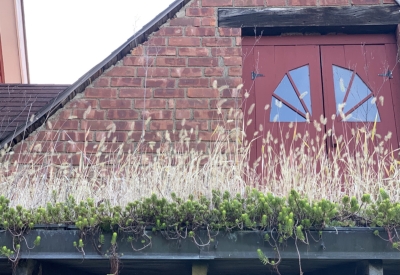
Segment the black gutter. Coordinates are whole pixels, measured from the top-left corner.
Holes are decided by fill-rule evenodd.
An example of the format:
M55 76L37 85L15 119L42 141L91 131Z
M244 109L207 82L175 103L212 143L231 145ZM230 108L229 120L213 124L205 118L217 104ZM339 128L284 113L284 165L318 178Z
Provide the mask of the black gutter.
M191 238L177 240L170 239L161 232L146 231L146 235L151 237L151 246L146 238L145 244L141 244L142 237L131 243L127 241L131 234L119 232L117 240L119 254L123 255L121 259L130 260L214 260L218 259L249 260L258 260L257 249L261 249L265 256L271 259L277 258L277 251L265 239L265 234L272 232L250 231L213 232L214 240L210 245L198 248ZM382 239L387 237L386 233L384 228L333 228L320 231L308 231L308 244L298 241L291 238L278 245L279 252L282 259L291 259L314 260L372 260L376 259L385 260L400 260L400 252L392 247L389 241ZM79 230L50 230L36 229L24 234L24 242L21 242L20 259L83 259L83 255L73 246L73 242L78 242L82 236ZM99 235L84 234L83 243L84 241L85 260L98 260L105 259L104 255L110 247L112 233L104 233L104 242L102 246L98 246ZM13 237L8 231L0 232L0 244L9 248L13 245ZM197 242L208 243L208 232L200 231L195 233ZM37 236L41 237L40 245L32 249L33 244ZM377 229L381 237L373 235ZM272 236L269 241L274 243ZM271 235L276 237L276 231ZM135 249L141 251L134 251L132 244ZM142 249L146 244L146 248Z
M190 0L175 0L170 6L159 14L118 48L114 51L105 59L90 70L69 87L62 92L49 104L37 112L34 119L19 127L11 134L10 134L3 139L0 144L0 149L4 147L7 144L12 146L22 140L46 122L46 120L60 108L61 108L68 102L75 97L76 94L82 92L97 78L105 71L114 65L131 51L132 49L145 42L152 33L156 31L165 23L184 7Z

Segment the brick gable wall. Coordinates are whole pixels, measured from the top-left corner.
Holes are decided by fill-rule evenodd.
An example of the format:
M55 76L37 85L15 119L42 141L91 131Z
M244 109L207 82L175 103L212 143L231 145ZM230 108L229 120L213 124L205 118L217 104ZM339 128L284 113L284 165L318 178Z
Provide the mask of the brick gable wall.
M26 152L36 151L35 158L40 159L40 155L50 150L55 152L54 161L58 162L67 161L75 164L79 163L79 152L96 153L103 139L105 146L105 152L113 152L122 144L124 151L134 150L145 129L144 139L156 143L145 148L146 152L153 152L168 140L175 141L180 138L179 130L188 129L187 137L193 149L206 150L213 139L213 133L218 125L227 121L230 114L229 109L241 105L242 93L235 88L242 82L241 28L218 28L217 23L217 7L317 6L358 5L366 4L371 5L393 4L394 0L193 0L172 19L155 32L146 43L137 47L113 67L104 73L81 94L75 97L44 126L38 130L22 143L16 145L14 157L20 162L24 162ZM222 90L213 88L214 81L220 87L226 84L227 88ZM219 103L221 109L216 108ZM195 129L191 134L190 129Z

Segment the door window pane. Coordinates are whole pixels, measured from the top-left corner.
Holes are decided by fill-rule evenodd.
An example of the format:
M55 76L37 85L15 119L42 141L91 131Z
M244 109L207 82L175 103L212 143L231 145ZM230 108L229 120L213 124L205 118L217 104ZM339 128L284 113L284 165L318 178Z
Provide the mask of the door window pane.
M354 78L349 88L351 78L354 72L351 70L346 69L333 65L332 67L333 71L334 87L337 111L338 116L340 114L339 105L345 103L342 112L344 113L345 121L352 122L374 122L376 118L378 123L380 120L379 113L371 91L362 79L356 74L354 74ZM368 98L368 100L366 101L350 113L348 112ZM345 97L348 92L347 98Z
M373 97L365 102L355 110L346 117L346 121L351 122L374 122L376 118L376 122L380 122L380 118L379 113L377 109L376 104L373 99Z
M372 96L372 93L367 86L361 79L357 74L356 74L352 83L348 97L346 101L346 104L343 110L344 112L345 113L352 109L355 106L369 95Z
M275 94L295 108L303 113L305 113L305 111L293 87L289 80L289 79L286 74L274 92L274 94ZM271 106L274 103L272 102Z
M273 97L272 98L271 110L270 117L270 121L273 122L306 122L306 119L277 99L278 98Z
M296 69L289 71L289 73L294 83L300 94L301 99L303 100L307 108L310 113L310 115L312 114L311 107L310 83L309 67L310 66L306 65Z
M278 86L275 90L271 102L271 106L270 121L273 122L279 121L280 122L306 122L306 109L302 106L305 106L311 114L310 78L308 65L295 69L289 71L291 81L286 74L282 79ZM295 88L297 89L298 93L296 92Z
M350 80L353 72L350 70L344 69L340 67L333 65L332 67L333 71L334 87L336 103L336 107L339 104L343 103Z

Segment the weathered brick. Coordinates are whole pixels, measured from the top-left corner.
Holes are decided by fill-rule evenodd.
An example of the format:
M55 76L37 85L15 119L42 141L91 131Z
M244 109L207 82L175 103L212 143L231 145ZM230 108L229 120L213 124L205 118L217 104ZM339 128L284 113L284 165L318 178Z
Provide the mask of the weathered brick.
M202 36L200 37L207 36L215 36L215 28L213 27L187 27L185 30L185 34L188 36Z
M170 57L158 57L156 61L157 66L164 67L172 67L176 66L178 67L182 66L186 66L186 58Z
M130 100L124 100L121 99L117 100L100 100L100 106L101 108L110 109L128 109L132 107L132 101Z
M142 85L142 78L126 77L113 77L111 80L111 86L116 87L138 87Z
M175 101L175 105L176 109L187 109L208 108L208 104L209 104L207 99L176 99Z
M94 87L109 87L110 85L110 78L106 77L101 77L97 79L96 79L93 84Z
M211 51L212 56L240 56L242 55L242 51L240 47L220 47L216 48L212 48Z
M180 78L178 81L178 86L181 87L207 87L210 85L210 81L209 78Z
M221 93L221 97L224 98L225 98L242 97L243 95L243 94L242 90L239 90L235 88L232 89L224 89Z
M158 79L146 79L145 81L146 87L152 88L150 87L161 88L173 88L175 85L175 80L173 79L169 79L163 78L165 79L156 78Z
M193 0L189 6L192 7L200 7L201 5L201 0Z
M90 110L90 112L87 112L87 110L79 109L75 109L77 110L72 110L72 116L76 117L78 119L86 119L91 120L95 119L102 120L105 118L105 111L101 110Z
M188 88L187 96L193 98L214 98L219 97L219 93L217 89L207 88Z
M200 18L196 18L194 17L190 18L186 17L183 17L179 18L175 18L171 20L170 21L170 26L200 26L201 22Z
M100 121L89 121L83 120L81 123L81 129L84 130L90 130L94 131L98 130L103 131L109 131L111 126L110 125L114 124L116 128L116 131L122 131L141 130L143 127L143 122L141 121L135 121L131 122L125 121L114 121L110 120Z
M217 25L216 18L214 17L205 17L201 19L201 25L204 26L215 26Z
M90 133L79 131L60 131L59 134L59 140L64 141L91 141L93 140L93 136L92 133Z
M55 121L51 121L50 123L46 123L46 129L53 130L78 130L79 125L79 121L77 120L59 120Z
M249 6L247 7L264 6L264 0L234 0L234 2L235 6L240 7Z
M203 0L202 2L202 6L205 7L228 7L233 5L233 0Z
M128 56L123 59L123 65L128 66L152 66L154 63L154 57L144 56Z
M239 77L227 77L225 78L212 78L211 82L217 81L217 87L219 87L227 85L231 88L235 88L239 85L242 84L242 79Z
M184 89L155 89L154 93L154 97L174 98L179 97L184 97Z
M190 46L200 46L200 38L194 37L170 37L169 40L169 45L172 46L177 46L181 47Z
M173 130L174 128L174 121L170 120L155 120L150 122L150 130Z
M162 137L161 132L155 131L150 132L148 131L145 132L141 131L133 131L129 137L129 140L138 141L144 139L142 140L149 141L161 141L162 139Z
M58 114L57 118L59 119L66 120L70 118L71 114L71 110L65 109L63 110L61 110Z
M179 27L162 27L156 34L156 35L165 36L179 36L183 35L183 28Z
M214 37L207 37L202 39L202 46L207 47L228 47L232 46L232 38L226 37L220 37L222 38Z
M320 0L320 5L322 6L327 5L331 6L338 5L350 5L350 1L348 0Z
M106 142L110 142L115 140L117 142L124 142L128 140L128 133L126 132L116 132L112 133L108 132L96 132L95 136L95 140L97 141L101 141L103 140Z
M209 56L209 48L201 47L202 48L188 47L186 48L179 48L178 54L181 56L193 56L200 57Z
M218 65L218 60L217 58L207 57L198 57L200 58L195 57L192 57L188 58L188 66L197 67L214 67Z
M90 88L86 88L85 93L85 97L90 98L116 98L117 96L117 89L113 88L94 88L88 87Z
M61 132L65 132L63 131L54 131L42 130L44 131L37 132L36 135L31 135L25 140L28 141L35 141L33 140L40 141L50 141L57 140L59 137ZM21 143L19 144L27 145L26 141L25 143ZM26 149L24 149L22 150L26 151ZM15 149L14 152L16 152ZM24 147L26 148L26 146ZM16 148L15 146L14 148ZM19 149L21 149L20 147ZM20 150L19 152L21 152Z
M171 68L171 77L201 77L202 75L202 69L200 68Z
M169 68L157 68L153 67L149 68L145 68L139 67L141 68L137 68L137 76L142 77L168 77L169 75Z
M178 130L185 129L187 130L196 129L196 128L200 130L208 130L208 122L206 121L201 121L188 120L184 121L177 121L176 124L176 129Z
M204 73L205 76L223 76L224 70L224 68L218 67L215 67L211 68L205 68Z
M266 0L267 4L267 6L286 6L286 0Z
M175 56L177 51L176 52L176 47L162 47L150 46L145 48L144 55L157 56Z
M95 99L72 99L74 100L70 101L69 105L66 105L70 108L75 109L86 109L90 106L93 110L93 108L97 108L97 102L99 102Z
M105 76L114 76L118 77L131 76L136 76L136 68L127 66L117 66L119 67L114 67L105 73Z
M214 121L210 121L211 125L211 130L213 131L218 128L222 128L221 127L226 130L231 130L236 128L241 127L242 123L241 121L234 120L226 121L216 120L212 120Z
M193 116L194 120L204 120L204 119L208 120L217 119L222 117L222 114L218 113L218 111L216 110L194 110L193 112Z
M137 109L142 109L146 108L151 109L165 109L167 101L164 99L145 99L147 100L140 99L136 99L134 103L134 107Z
M241 36L241 28L218 28L220 36L232 36L236 37L237 36Z
M352 4L355 5L369 5L380 4L380 0L352 0Z
M224 137L217 133L211 132L199 132L198 134L198 138L204 141L215 141L219 140L224 139Z
M210 101L210 104L211 108L217 108L228 109L232 108L237 109L235 108L240 108L243 100L234 98L232 99L214 99Z
M231 76L242 76L242 67L230 67L228 71L228 75Z
M129 119L130 120L139 118L139 113L135 110L129 110L111 109L108 111L107 118L113 120L115 119L116 120L122 119L120 120L125 120Z
M191 110L176 110L175 113L175 118L178 119L190 119L191 117Z
M225 56L227 57L223 57L225 67L226 66L241 66L242 64L242 57L238 56L229 56L231 57Z
M171 110L145 110L147 111L142 111L142 115L144 119L151 117L152 120L162 120L171 119L173 118L173 114Z
M288 5L291 6L316 6L317 4L317 0L288 0ZM364 1L366 0L362 0L360 1ZM378 1L380 0L376 0Z
M162 37L152 36L152 37L147 40L147 41L143 43L143 45L148 46L165 46L166 44L166 37Z
M152 96L152 93L150 89L138 88L121 88L119 93L119 97L124 98L141 98L145 97L148 98Z
M187 8L186 11L186 16L191 17L200 17L213 16L215 13L215 9L213 8Z
M134 56L140 56L144 55L144 46L142 45L140 45L135 48L131 50L131 55Z

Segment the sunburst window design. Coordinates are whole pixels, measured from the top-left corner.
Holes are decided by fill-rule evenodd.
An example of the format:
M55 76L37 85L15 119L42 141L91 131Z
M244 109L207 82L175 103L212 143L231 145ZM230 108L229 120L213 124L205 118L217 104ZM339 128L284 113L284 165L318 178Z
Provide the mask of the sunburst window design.
M309 66L307 65L289 71L283 78L275 90L272 96L270 119L273 122L307 122L307 113L311 115L312 114L311 105L310 84Z
M374 122L375 120L380 123L380 118L376 103L376 99L370 89L360 77L358 74L351 70L342 68L338 66L333 65L333 75L335 94L337 114L342 117L344 121L353 122Z

